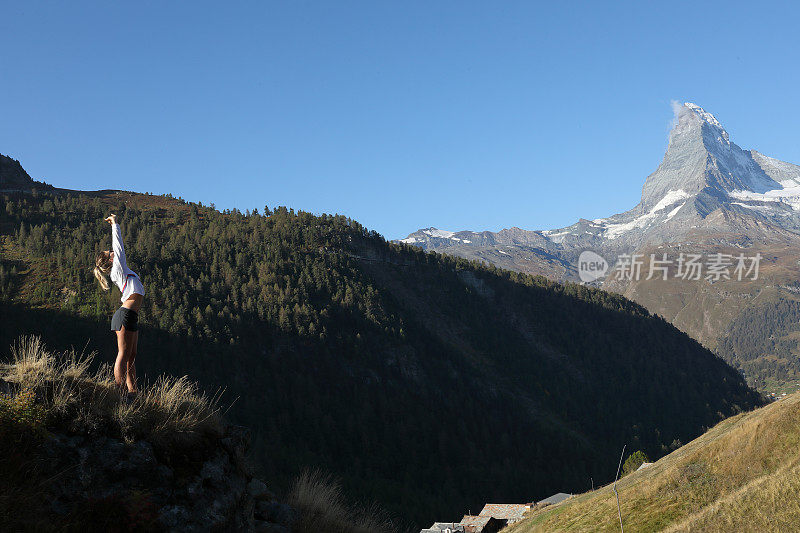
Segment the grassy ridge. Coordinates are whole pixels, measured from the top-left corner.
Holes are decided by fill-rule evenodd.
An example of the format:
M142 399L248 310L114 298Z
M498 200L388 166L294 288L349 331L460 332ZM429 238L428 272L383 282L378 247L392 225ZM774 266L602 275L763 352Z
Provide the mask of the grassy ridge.
M704 531L715 532L748 531L758 532L795 530L800 512L800 501L797 497L800 481L800 394L795 394L760 409L726 419L703 435L644 469L626 476L617 484L625 531ZM527 519L506 529L503 533L524 533L560 531L620 531L615 497L611 485L574 497L560 505L532 512Z

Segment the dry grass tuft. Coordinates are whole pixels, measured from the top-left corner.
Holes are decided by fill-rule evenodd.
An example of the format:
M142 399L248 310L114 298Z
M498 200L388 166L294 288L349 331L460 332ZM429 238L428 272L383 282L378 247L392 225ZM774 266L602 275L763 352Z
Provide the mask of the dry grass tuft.
M40 338L36 336L25 336L20 338L11 346L12 365L4 365L7 374L5 379L29 386L38 383L51 375L54 364L54 357L45 350Z
M46 414L49 425L80 432L92 432L103 431L127 440L148 439L156 445L190 444L196 439L208 436L221 436L223 429L219 406L219 395L210 398L185 376L180 378L160 376L153 385L144 387L136 396L130 396L115 384L111 365L102 365L95 373L89 372L94 354L78 354L73 351L61 354L55 354L47 350L39 337L29 336L18 339L11 348L11 364L0 365L0 380L13 384L17 390L33 391Z
M394 527L383 511L374 506L362 507L348 505L343 495L341 485L328 475L316 471L303 473L297 480L290 494L288 503L297 510L298 516L293 526L294 533L315 533L323 531L330 533L375 533L396 531Z
M190 381L187 376L176 378L161 375L152 386L143 388L131 402L121 402L116 405L115 417L126 434L142 433L148 435L149 439L157 444L162 444L190 441L195 435L202 434L220 435L223 430L220 419L218 406L219 396L210 398L200 391L196 383Z

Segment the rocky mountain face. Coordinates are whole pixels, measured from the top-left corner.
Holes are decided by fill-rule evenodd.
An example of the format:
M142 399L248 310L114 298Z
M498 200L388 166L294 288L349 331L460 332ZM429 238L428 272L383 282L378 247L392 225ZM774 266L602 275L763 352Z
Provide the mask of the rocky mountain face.
M430 227L411 234L401 242L436 251L489 262L504 268L541 275L558 280L588 281L631 298L664 317L711 348L715 348L721 337L727 336L743 311L753 305L766 305L761 316L781 301L797 299L793 283L800 274L800 167L737 146L715 116L693 103L685 103L676 110L675 125L670 133L668 147L660 166L645 180L640 203L628 211L602 219L582 220L566 228L538 231L510 228L499 232L445 231ZM751 371L748 375L765 386L767 378L798 377L800 348L791 340L787 358L772 371ZM607 262L604 276L581 277L579 258L587 250L597 253ZM691 253L702 265L698 279L685 275L685 262ZM708 266L720 253L724 263L721 276L708 276ZM759 253L758 273L751 269L748 277L735 270L741 256L747 271ZM762 350L771 352L769 326L764 325ZM733 352L728 359L741 369L747 365ZM638 262L638 274L629 266ZM793 330L784 332L791 339Z

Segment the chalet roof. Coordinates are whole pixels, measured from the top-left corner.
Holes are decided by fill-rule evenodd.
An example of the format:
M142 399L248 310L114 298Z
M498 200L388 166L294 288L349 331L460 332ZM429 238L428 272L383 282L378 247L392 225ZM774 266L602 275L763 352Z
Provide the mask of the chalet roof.
M497 532L498 531L509 523L509 519L501 519L490 516L481 516L465 515L460 523L464 526L465 533L481 533L485 531Z
M483 516L465 515L461 520L460 524L466 526L478 526L483 527L494 517L490 516Z
M497 504L487 503L479 514L482 516L489 516L500 519L506 519L510 521L520 520L525 512L531 508L531 504Z
M559 503L567 499L573 495L565 493L557 493L549 497L544 499L537 502L536 501L537 505L544 504L554 504Z

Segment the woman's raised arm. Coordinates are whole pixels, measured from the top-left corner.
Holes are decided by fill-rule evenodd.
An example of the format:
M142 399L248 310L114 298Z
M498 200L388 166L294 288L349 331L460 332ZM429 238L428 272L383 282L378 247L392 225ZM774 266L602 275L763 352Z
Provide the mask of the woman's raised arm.
M127 268L125 252L122 238L120 225L116 221L116 215L112 214L104 220L108 221L111 225L112 229L112 246L115 256L115 260L119 261L119 262L123 268Z

